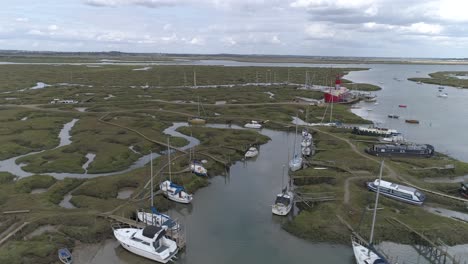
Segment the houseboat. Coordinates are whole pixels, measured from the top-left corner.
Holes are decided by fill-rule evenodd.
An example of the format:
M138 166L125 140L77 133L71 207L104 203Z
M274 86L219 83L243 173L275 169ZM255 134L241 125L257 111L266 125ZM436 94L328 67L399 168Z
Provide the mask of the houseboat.
M367 188L371 191L377 192L378 187L380 182L380 194L381 194L390 198L412 204L417 205L422 205L426 199L425 195L418 190L414 188L401 185L397 184L377 179L371 182L367 182Z
M433 146L428 144L395 144L397 145L389 144L375 144L365 150L369 154L377 156L399 156L422 157L429 157L433 156L435 151Z

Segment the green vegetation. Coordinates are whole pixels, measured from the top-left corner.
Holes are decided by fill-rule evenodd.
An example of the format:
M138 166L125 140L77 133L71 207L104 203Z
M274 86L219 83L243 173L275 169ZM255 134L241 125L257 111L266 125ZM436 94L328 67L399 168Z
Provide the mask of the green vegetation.
M13 175L7 172L0 172L0 185L2 184L11 183L16 177Z
M29 177L23 178L16 182L16 190L19 192L30 193L33 189L37 189L42 188L46 189L53 185L56 181L54 177L46 175L34 175Z
M439 85L444 86L451 86L459 88L468 88L468 71L444 71L442 72L438 72L430 73L430 78L407 78L411 81ZM459 77L465 77L463 78L457 78Z
M354 83L348 80L344 79L342 79L342 81L347 88L352 90L365 91L377 91L382 89L382 88L376 85L364 83Z

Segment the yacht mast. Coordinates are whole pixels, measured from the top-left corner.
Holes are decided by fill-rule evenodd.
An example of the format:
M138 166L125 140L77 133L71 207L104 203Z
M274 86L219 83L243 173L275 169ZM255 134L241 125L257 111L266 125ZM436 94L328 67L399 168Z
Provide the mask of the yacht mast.
M168 169L170 181L172 182L171 173L171 166L170 151L170 147L169 138L167 138L168 152Z
M375 223L376 219L376 215L379 197L380 191L380 186L382 177L382 173L384 165L384 161L382 160L381 162L379 179L379 183L377 187L377 190L375 202L373 213L373 218L372 222L370 238L369 243L369 250L368 254L370 254L373 241L374 231Z
M150 166L151 182L151 207L153 208L154 206L154 202L153 198L154 200L153 185L153 161L152 150L150 153Z

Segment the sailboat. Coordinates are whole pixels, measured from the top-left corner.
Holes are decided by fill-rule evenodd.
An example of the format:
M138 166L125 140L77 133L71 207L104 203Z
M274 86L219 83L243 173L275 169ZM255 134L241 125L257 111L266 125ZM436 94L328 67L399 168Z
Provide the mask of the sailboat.
M296 150L297 132L297 119L296 122L296 128L294 140L294 148L293 157L289 162L289 167L291 171L296 171L302 168L303 159L302 159L301 155L298 154Z
M198 96L198 100L197 107L198 109L197 114L198 112L197 116L193 117L189 119L189 123L195 125L202 125L206 123L206 120L202 118L201 119L200 108L200 100Z
M357 264L389 264L389 262L380 254L375 250L373 243L374 230L379 196L380 194L380 184L382 176L382 173L384 165L384 161L382 160L380 168L379 185L378 183L377 189L375 203L373 211L373 218L371 228L370 240L368 245L363 245L363 243L359 241L356 237L352 236L351 235L351 239L353 250Z
M249 148L245 154L244 153L245 158L252 158L258 155L259 151L258 153L258 149L252 146L252 147Z
M272 213L276 215L284 216L288 214L291 210L293 206L294 194L292 191L288 190L288 186L286 186L282 191L281 193L277 194L276 198L275 203L272 207ZM283 165L282 183L284 183L284 174L285 170Z
M162 263L166 263L170 261L174 258L178 251L177 242L166 237L165 236L167 228L166 226L159 227L150 225L142 229L136 228L122 228L119 226L113 226L113 232L115 237L125 249L137 255Z
M169 216L161 213L157 211L157 210L154 206L153 179L153 175L152 152L150 156L151 162L151 167L150 171L151 175L151 181L150 179L151 185L151 212L146 212L140 209L137 213L138 220L146 224L151 225L162 227L160 226L166 226L173 231L180 230L180 225Z
M196 159L192 159L190 163L190 168L191 172L198 176L202 176L204 177L208 176L208 173L206 167L205 169L201 161L197 160ZM194 158L195 154L195 150L193 148L193 158Z
M167 198L173 201L187 204L191 202L193 198L193 196L185 191L184 187L173 183L171 179L171 170L170 151L170 147L169 138L168 140L168 160L169 176L169 180L163 181L165 182L160 183L160 189Z

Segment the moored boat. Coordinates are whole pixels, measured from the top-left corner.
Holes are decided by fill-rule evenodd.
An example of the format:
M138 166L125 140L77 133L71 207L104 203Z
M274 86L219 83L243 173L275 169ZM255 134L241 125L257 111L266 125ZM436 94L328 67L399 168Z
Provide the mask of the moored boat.
M406 108L408 106L406 105L400 104L399 107L402 108Z
M246 152L244 156L246 157L244 158L252 158L258 155L258 151L257 148L253 147L250 147L247 152Z
M165 237L167 226L160 227L149 225L143 229L133 228L121 228L118 226L113 226L113 232L115 237L122 246L125 249L137 255L162 263L166 263L170 261L174 258L178 251L177 243L169 238Z
M406 123L415 124L419 124L419 120L411 119L406 119L405 121Z
M161 213L156 210L156 208L152 207L152 212L144 212L143 210L139 210L137 213L138 220L148 225L152 225L160 227L165 226L174 231L180 229L180 225L169 216L165 214Z
M380 182L380 192L381 194L390 198L412 204L417 205L422 205L427 197L423 193L416 189L412 187L405 186L394 183L377 179L374 181L367 183L367 188L372 191L376 192Z
M160 189L167 198L171 200L176 202L188 204L189 203L193 200L193 196L185 191L184 187L176 184L168 180L166 180L160 184Z
M399 134L397 130L393 129L382 128L376 127L369 128L365 127L353 127L352 133L355 134L359 135L372 136L381 136L388 137L394 135Z
M449 94L440 92L437 96L442 98L446 98L449 96L447 95Z
M198 101L197 105L198 107L197 116L195 116L189 119L188 122L193 125L202 125L206 123L206 120L201 117L200 110L200 105L201 107L200 101L198 96Z
M261 129L262 127L262 125L257 121L254 120L250 121L251 122L245 124L244 127L247 128Z
M190 163L190 168L191 172L198 176L200 176L204 177L208 175L207 170L200 161L196 160L192 160L191 165Z
M72 264L73 262L72 254L70 252L67 248L62 248L58 250L58 257L61 262L67 264Z
M399 116L394 114L390 114L389 113L388 118L398 119L399 117Z
M468 198L468 183L461 183L460 192L460 193L463 197Z
M304 148L311 146L312 142L312 140L308 138L304 139L303 139L301 143L301 146Z
M294 203L293 204L294 197L294 193L285 189L282 193L278 194L276 197L275 203L272 207L272 213L276 215L284 216L288 214L291 210Z
M295 155L294 158L289 161L289 167L291 171L296 171L301 169L302 167L303 160L301 156L297 155Z
M390 144L375 144L365 150L369 154L376 156L402 156L425 157L429 157L433 156L435 151L433 146L428 144L394 144L396 145Z

